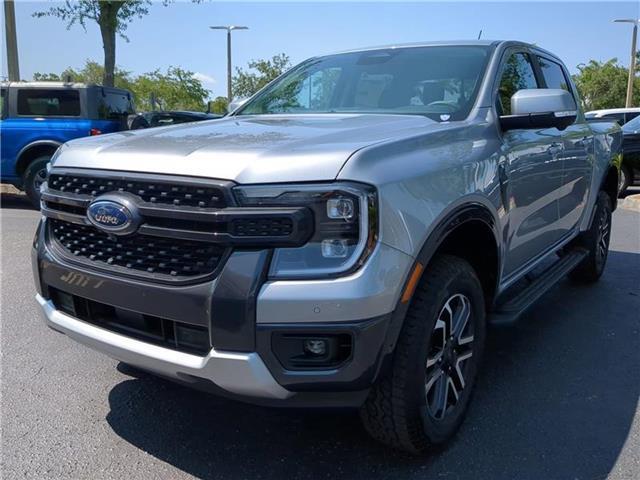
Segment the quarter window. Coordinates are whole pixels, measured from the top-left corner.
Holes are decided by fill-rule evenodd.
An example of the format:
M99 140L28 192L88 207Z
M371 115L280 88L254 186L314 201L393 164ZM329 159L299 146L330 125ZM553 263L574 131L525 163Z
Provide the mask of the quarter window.
M501 115L511 115L511 98L517 91L525 89L534 89L539 88L534 72L530 57L527 53L513 53L507 60L503 66L500 80L499 91L498 105Z
M17 109L18 115L31 116L80 116L80 105L79 92L76 90L67 90L23 89L18 91L17 101Z

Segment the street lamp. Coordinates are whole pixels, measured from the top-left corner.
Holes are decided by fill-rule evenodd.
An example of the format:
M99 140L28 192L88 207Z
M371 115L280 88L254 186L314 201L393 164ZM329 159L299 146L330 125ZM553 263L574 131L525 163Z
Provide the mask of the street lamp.
M245 26L228 25L230 26L210 26L209 29L220 30L227 30L227 95L229 105L232 101L232 72L231 49L231 34L232 30L246 30L249 28Z
M629 69L628 83L627 87L626 102L626 108L632 107L633 86L635 75L636 46L638 26L640 23L640 19L617 19L613 22L622 23L629 23L633 24L632 40L631 45L631 59Z

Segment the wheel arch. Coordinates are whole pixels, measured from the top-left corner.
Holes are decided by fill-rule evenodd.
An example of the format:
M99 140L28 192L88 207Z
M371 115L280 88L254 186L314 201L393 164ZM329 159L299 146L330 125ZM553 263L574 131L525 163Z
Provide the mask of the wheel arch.
M63 143L53 140L38 140L28 144L21 149L17 156L16 167L16 174L21 177L24 173L31 162L37 157L48 154L53 154L56 149L60 147Z
M441 219L424 242L405 280L397 306L392 317L385 344L387 353L393 352L415 289L434 258L441 253L451 254L467 260L477 272L484 291L487 308L491 307L499 284L502 256L499 228L497 217L487 206L480 202L471 202L458 206ZM469 237L474 242L469 246Z

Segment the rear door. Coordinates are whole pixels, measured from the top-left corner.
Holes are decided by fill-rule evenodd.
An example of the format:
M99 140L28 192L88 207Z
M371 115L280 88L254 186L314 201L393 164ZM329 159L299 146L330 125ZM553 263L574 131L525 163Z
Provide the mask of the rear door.
M562 184L562 159L563 144L561 135L556 128L551 129L520 129L503 132L503 142L502 153L499 165L505 201L505 209L508 213L506 240L507 248L503 272L506 277L516 275L542 253L554 246L563 237L558 225L558 205ZM511 111L510 97L519 90L538 88L542 88L543 84L535 67L532 55L528 50L510 49L503 57L498 82L496 101L496 108L498 115L509 115Z
M567 234L577 227L585 208L591 183L594 157L593 134L587 122L579 115L575 123L561 132L564 148L562 156L563 177L561 193L558 204L559 210L559 227L563 234ZM556 60L549 56L540 54L536 57L544 83L546 88L561 89L568 91L574 96L575 107L578 111L578 100L566 69Z

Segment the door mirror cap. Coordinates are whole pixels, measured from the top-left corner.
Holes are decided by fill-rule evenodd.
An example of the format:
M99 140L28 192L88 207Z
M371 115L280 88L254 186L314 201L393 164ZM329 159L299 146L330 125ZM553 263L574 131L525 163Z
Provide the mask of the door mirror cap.
M503 130L555 128L563 130L575 122L577 115L577 107L573 96L567 91L560 89L528 89L517 91L511 98L511 107L512 115L500 116L500 122Z

